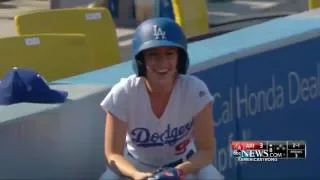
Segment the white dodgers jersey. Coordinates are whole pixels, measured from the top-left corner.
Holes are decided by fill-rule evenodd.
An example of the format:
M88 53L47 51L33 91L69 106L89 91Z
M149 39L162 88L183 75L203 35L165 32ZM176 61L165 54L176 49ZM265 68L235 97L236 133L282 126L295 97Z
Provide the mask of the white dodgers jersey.
M107 112L110 111L118 118L128 124L128 129L126 139L126 148L124 153L128 153L140 162L157 166L161 166L180 159L186 159L187 154L191 151L196 152L193 136L193 117L199 113L213 98L204 82L196 77L189 75L179 75L174 88L172 91L171 96L164 112L159 119L153 112L148 93L144 83L144 78L133 75L123 79L112 88L101 104L102 108Z

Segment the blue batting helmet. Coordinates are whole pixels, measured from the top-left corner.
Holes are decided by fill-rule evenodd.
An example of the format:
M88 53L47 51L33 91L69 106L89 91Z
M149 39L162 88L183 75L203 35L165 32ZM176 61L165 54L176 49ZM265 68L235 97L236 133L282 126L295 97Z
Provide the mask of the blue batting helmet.
M146 70L142 54L143 51L147 49L165 46L177 47L179 50L177 70L179 74L186 74L189 64L189 60L187 50L187 40L185 35L181 27L176 23L172 20L168 18L156 17L158 18L152 18L141 23L137 28L133 37L132 44L133 55L134 57L133 63L133 67L138 76L145 76L145 72Z

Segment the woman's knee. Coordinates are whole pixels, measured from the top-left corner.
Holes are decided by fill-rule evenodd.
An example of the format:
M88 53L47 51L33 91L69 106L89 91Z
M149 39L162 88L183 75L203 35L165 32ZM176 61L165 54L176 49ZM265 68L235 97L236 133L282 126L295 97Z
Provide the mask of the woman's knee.
M118 180L129 179L122 176L119 175L112 170L113 169L108 168L102 175L99 179L100 180Z
M211 164L203 168L197 173L197 177L200 179L204 179L217 180L224 180L224 176Z
M196 173L188 176L184 178L186 179L196 179L213 180L224 180L224 176L212 165L211 164L201 169Z

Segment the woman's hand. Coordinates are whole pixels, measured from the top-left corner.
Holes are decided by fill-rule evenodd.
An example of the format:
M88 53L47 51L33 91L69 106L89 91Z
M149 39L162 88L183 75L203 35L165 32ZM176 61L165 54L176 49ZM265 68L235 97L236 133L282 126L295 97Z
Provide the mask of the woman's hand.
M152 173L144 172L136 172L133 177L134 180L146 180L154 175Z

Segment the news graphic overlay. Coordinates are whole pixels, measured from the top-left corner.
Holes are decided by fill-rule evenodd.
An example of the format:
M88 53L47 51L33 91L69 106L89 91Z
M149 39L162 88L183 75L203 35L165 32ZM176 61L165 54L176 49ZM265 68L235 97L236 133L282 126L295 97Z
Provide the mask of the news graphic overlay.
M298 140L300 141L232 141L231 147L232 149L232 155L236 160L241 161L246 161L275 162L279 160L300 159L306 159L306 145L305 141Z

